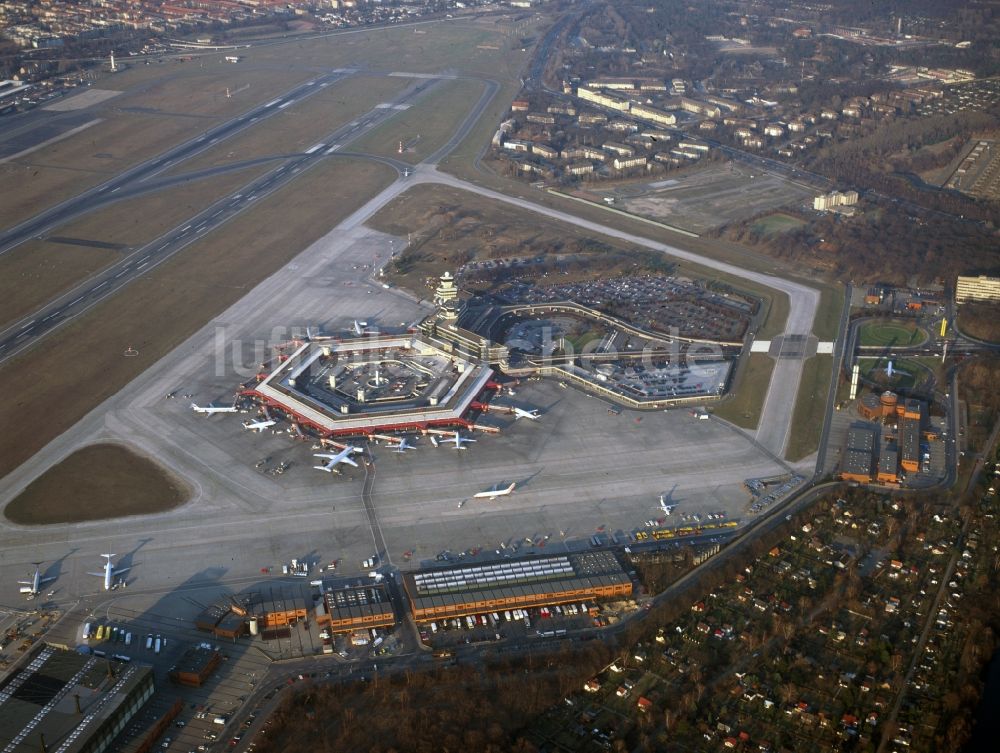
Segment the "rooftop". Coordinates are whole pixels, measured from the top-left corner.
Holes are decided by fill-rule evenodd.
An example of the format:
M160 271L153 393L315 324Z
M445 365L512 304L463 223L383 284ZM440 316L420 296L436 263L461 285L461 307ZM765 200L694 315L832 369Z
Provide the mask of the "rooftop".
M631 583L629 578L614 555L606 550L551 556L539 556L513 560L502 560L478 564L422 570L404 575L407 590L417 606L440 606L512 596L541 596L556 592Z
M44 735L49 753L73 753L83 750L89 740L151 673L150 666L121 662L41 645L24 669L8 677L0 692L0 748L7 753L38 753L40 742L40 735ZM79 698L80 714L75 708Z

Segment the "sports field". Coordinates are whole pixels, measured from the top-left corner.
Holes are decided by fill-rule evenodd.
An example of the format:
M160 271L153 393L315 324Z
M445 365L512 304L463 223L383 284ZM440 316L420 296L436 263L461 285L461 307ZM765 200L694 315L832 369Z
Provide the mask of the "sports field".
M769 236L777 235L803 226L807 224L802 220L782 212L778 212L765 216L753 223L752 227L754 231L762 235Z

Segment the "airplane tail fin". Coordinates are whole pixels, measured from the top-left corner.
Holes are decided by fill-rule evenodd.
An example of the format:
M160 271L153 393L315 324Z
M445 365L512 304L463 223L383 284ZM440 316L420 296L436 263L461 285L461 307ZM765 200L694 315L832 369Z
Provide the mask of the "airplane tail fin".
M101 556L108 559L109 561L116 556L118 555L111 553L109 554L102 554Z

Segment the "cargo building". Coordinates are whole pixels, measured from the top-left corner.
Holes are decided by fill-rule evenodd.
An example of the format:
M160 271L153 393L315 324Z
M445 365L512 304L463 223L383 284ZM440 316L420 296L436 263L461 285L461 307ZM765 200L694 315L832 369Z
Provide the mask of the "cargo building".
M396 616L386 587L381 583L372 585L331 590L324 593L315 610L315 620L317 625L328 627L333 632L348 632L360 629L383 628L395 626Z
M875 434L875 430L867 427L853 427L849 431L841 469L841 479L866 483L871 482Z
M552 556L538 556L512 560L508 559L478 564L422 570L404 574L404 585L410 600L414 620L421 622L452 617L462 617L492 611L527 608L598 599L626 598L632 594L632 582L614 555L607 550Z
M211 675L221 662L221 657L220 653L207 644L199 644L188 648L168 672L169 679L176 683L192 687L200 687Z

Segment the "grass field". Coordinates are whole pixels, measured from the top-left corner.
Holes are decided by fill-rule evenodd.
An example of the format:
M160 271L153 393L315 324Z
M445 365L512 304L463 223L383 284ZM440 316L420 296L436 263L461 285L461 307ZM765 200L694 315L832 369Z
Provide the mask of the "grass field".
M180 481L152 461L120 445L110 444L97 444L80 449L46 471L5 507L4 514L11 522L21 525L40 525L101 520L133 515L159 513L176 507L188 500L189 494ZM101 473L94 473L95 468L101 469Z
M488 24L432 23L416 28L393 28L349 31L320 38L298 39L241 50L242 61L236 65L224 63L224 53L200 55L188 63L169 59L149 65L126 65L122 71L102 77L94 86L124 92L90 111L103 122L71 137L12 162L0 164L0 226L9 227L122 171L235 115L276 96L330 68L354 66L380 71L440 72L449 69L483 77L516 79L529 54L510 50L513 41Z
M229 100L225 96L226 86L248 80L248 74L234 80L235 66L216 66L208 71L185 64L171 63L123 72L122 77L103 81L97 86L112 89L134 88L92 110L103 122L80 133L9 163L0 164L0 225L10 226L82 191L109 179L123 170L167 149L268 98L286 90L310 75L304 71L260 71L254 73L252 88Z
M748 357L736 388L731 398L722 402L712 409L714 414L744 429L755 430L758 426L761 413L775 363L771 357L763 353L751 353Z
M805 360L794 410L786 457L790 462L796 462L805 458L817 451L824 422L829 386L832 375L832 355L818 355Z
M104 269L132 251L153 240L203 209L219 197L225 195L259 175L265 168L258 166L189 183L156 193L118 202L101 211L92 213L61 228L51 236L67 240L78 239L80 244L34 239L0 256L0 327L34 311L94 273ZM86 246L87 241L118 245L118 250Z
M886 346L905 347L919 344L927 340L927 333L914 322L890 321L871 322L862 325L859 335L861 346Z
M31 240L0 256L0 329L30 313L77 282L107 267L121 257L123 252L115 249L60 245L40 240Z
M803 220L781 212L768 215L753 223L752 228L755 232L767 236L777 235L803 226L806 224Z
M446 143L482 94L484 86L480 81L458 79L439 83L435 88L407 110L400 112L389 121L350 146L349 150L384 156L393 157L414 165L425 159ZM401 141L406 149L400 155L398 148Z
M857 363L861 366L859 371L862 378L876 382L885 388L900 390L910 389L924 382L932 375L936 375L940 364L937 359L926 358L899 359L895 358L860 358ZM891 378L887 376L887 366L890 359L893 363L893 374Z
M0 366L0 389L11 397L0 408L0 426L17 426L25 415L45 415L47 420L36 423L31 432L0 431L0 478L152 365L215 316L220 313L391 182L394 172L371 163L342 159L324 163L303 174L294 183L255 205L255 210L226 223L224 232L210 233L116 295L45 338L44 347L36 347ZM139 357L123 358L121 354L129 344L139 351ZM319 197L305 202L302 196Z
M819 286L820 292L820 300L815 316L813 328L814 335L821 341L831 341L836 339L843 308L846 303L844 295L844 289L838 286L823 285Z
M302 102L284 109L260 122L252 128L207 150L196 157L178 164L167 175L177 175L199 169L228 164L263 156L301 153L338 128L373 109L376 105L395 96L412 82L407 78L359 75L342 80L317 92ZM354 150L353 144L347 149Z

